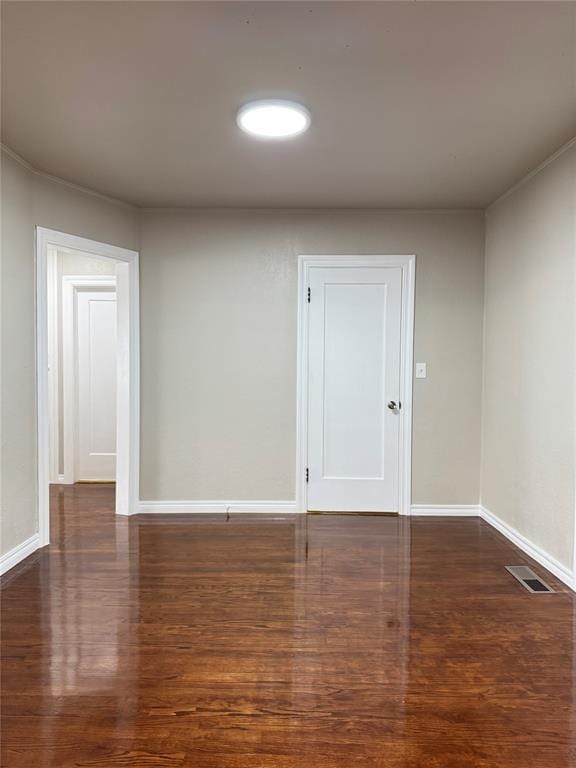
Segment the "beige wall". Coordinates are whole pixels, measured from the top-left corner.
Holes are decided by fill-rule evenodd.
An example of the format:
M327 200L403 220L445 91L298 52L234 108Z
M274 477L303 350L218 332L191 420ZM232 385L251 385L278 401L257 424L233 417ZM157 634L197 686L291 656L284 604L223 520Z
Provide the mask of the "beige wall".
M36 504L35 389L35 364L34 225L40 225L130 248L139 248L139 222L137 212L130 207L110 202L32 173L7 154L2 152L2 393L1 517L0 538L0 552L7 552L37 532Z
M477 504L479 499L479 471L484 219L483 212L441 213L361 212L187 211L143 213L141 252L142 335L142 417L141 498L149 500L289 500L295 497L296 320L297 255L329 253L417 253L415 359L428 362L428 379L415 381L414 426L413 502L428 504Z
M35 429L34 282L34 232L32 224L32 175L9 158L3 156L1 173L2 189L2 224L1 307L2 371L1 414L1 491L0 552L5 553L38 532L36 514Z
M482 501L485 507L566 566L572 567L574 538L575 434L576 209L576 146L573 147L488 210L486 234L485 329L482 472Z

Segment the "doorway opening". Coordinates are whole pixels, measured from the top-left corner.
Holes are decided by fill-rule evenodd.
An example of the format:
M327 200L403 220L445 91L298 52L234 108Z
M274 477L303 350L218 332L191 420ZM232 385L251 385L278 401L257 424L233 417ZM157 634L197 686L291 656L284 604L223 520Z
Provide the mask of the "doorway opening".
M51 456L51 466L58 462L58 481L64 484L73 484L77 482L115 482L116 478L117 322L117 311L115 265L109 260L98 260L111 271L109 275L61 275L63 254L57 251L60 295L57 310L60 321L61 335L56 341L56 366L49 362L50 372L55 367L58 380L58 420L53 412L50 419L51 447L58 446L58 456ZM97 260L81 255L77 255L77 263L91 269Z
M139 401L138 252L38 227L36 231L37 309L38 483L38 510L41 547L50 542L50 484L71 485L78 482L115 483L115 508L117 514L128 515L137 511L139 451Z
M302 511L410 514L411 491L412 386L415 255L387 255L339 256L318 256L299 256L299 271L297 433L297 504Z

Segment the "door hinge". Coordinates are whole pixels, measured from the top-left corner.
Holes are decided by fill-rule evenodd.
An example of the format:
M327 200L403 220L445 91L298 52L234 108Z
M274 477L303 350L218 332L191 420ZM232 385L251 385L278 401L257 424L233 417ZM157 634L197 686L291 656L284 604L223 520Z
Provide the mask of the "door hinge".
M310 303L311 301L311 289L312 288L308 287L307 292L307 302Z
M309 481L309 469L307 466L306 471L306 483L310 482Z

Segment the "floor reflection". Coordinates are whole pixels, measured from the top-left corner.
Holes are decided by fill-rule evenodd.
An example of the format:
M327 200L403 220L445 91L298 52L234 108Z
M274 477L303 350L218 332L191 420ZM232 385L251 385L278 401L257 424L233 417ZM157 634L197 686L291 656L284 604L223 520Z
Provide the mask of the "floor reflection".
M295 644L293 658L292 695L309 718L308 722L297 722L293 732L295 754L313 761L318 750L335 758L343 753L380 760L385 742L388 760L403 761L407 670L409 651L409 589L410 526L406 519L397 517L352 515L310 515L297 518L296 529L299 556L295 568ZM306 729L312 721L314 728Z
M48 564L50 573L46 598L50 604L48 634L51 646L50 665L51 697L57 697L100 692L115 686L119 660L119 644L122 640L121 633L130 599L125 591L127 582L124 571L129 566L130 560L126 537L116 535L119 526L127 533L128 527L122 518L115 526L107 525L107 548L95 556L92 545L95 531L91 519L98 488L95 488L88 505L85 491L73 485L70 490L58 485L53 489L51 509L54 533L63 544L53 552ZM85 521L83 525L77 524L71 517L76 515Z
M115 517L113 487L77 485L52 488L52 545L16 569L2 591L3 767L172 766L179 768L347 768L351 765L377 768L570 768L576 765L574 619L574 596L562 588L561 594L530 597L503 569L520 555L480 519L427 519L345 515L300 516L224 515Z

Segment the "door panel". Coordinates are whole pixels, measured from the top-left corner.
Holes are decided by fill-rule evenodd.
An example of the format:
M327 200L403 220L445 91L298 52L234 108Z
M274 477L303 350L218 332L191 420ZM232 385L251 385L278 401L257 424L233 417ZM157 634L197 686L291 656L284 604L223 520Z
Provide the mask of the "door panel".
M76 476L78 480L115 480L116 444L117 348L116 339L116 291L76 291L77 329L77 439Z
M398 511L399 423L399 411L386 407L389 400L399 402L400 384L401 289L402 270L396 267L319 267L310 269L311 302L309 306L309 330L308 509L325 511Z

